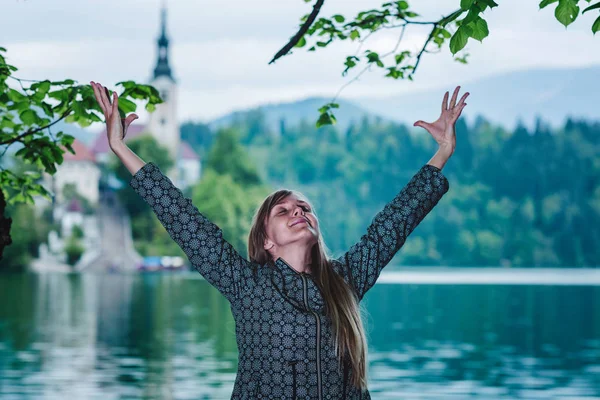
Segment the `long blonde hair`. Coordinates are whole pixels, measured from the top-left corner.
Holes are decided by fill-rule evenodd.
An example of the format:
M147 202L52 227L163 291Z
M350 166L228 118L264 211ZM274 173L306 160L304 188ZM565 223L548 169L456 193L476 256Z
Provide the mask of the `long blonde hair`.
M367 387L367 370L366 366L367 354L367 343L361 316L359 302L356 294L343 278L333 270L328 252L319 229L318 234L318 240L311 250L312 261L311 270L314 280L321 290L326 307L326 311L332 322L336 353L338 357L340 369L343 361L347 361L352 365L353 375L352 384L364 391ZM289 195L294 194L309 204L314 216L318 219L311 203L299 192L285 189L281 189L274 192L267 197L254 215L248 241L248 253L250 260L261 265L274 262L273 258L263 246L267 238L266 225L269 214L275 205L281 200Z

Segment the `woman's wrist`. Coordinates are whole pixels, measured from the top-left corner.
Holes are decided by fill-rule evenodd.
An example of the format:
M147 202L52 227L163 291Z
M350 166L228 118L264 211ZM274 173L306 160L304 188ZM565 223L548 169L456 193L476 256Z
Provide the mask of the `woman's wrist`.
M115 154L120 151L127 147L123 141L121 140L119 141L109 142L109 146L111 149Z
M428 164L432 165L436 167L441 170L443 169L446 163L451 156L454 150L453 146L440 145L438 150L433 157L429 160Z
M449 143L444 143L440 145L439 146L439 152L442 154L447 156L448 158L453 154L455 147L453 144Z

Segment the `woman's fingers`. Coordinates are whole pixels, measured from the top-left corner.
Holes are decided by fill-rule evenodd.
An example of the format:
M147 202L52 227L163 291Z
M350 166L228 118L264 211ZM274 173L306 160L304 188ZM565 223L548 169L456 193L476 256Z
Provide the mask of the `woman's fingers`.
M112 108L112 112L117 114L118 116L118 97L116 91L113 91L113 99Z
M101 98L100 91L98 84L97 84L92 81L91 84L92 88L94 92L94 95L99 105L105 116L106 118L106 108L105 108Z
M108 109L110 109L111 101L111 97L108 89L107 88L103 86L104 91L104 96L105 104L106 104Z
M457 94L458 96L458 91L460 90L460 86L457 86L453 93L450 104L450 108L454 108L456 104Z
M447 104L448 100L449 92L447 91L444 96L442 103L442 112L446 111L448 109L448 105Z
M467 98L470 93L468 92L466 92L461 98L458 103L457 106L462 106L460 105L464 104L465 99Z
M108 117L110 114L110 101L109 101L107 96L106 95L107 89L103 86L99 84L98 85L98 89L101 100L104 108L107 115Z
M457 121L457 120L460 116L462 112L462 111L467 104L468 103L464 103L460 104L460 102L455 109L455 113L453 117L452 118L453 123Z

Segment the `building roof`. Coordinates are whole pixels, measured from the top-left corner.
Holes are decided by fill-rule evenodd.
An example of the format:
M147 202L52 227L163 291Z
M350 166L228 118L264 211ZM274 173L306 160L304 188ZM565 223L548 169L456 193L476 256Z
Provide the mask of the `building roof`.
M81 203L76 197L72 198L67 207L67 212L83 212L83 208Z
M181 143L181 157L182 159L191 160L199 160L200 158L187 142L183 141L179 142Z
M106 153L110 151L106 128L104 128L97 136L91 147L91 152L97 155ZM180 155L182 159L189 160L199 160L200 158L187 142L181 141ZM145 132L146 125L138 124L133 124L129 126L127 134L125 137L125 142L126 142L141 135Z
M63 157L64 161L89 161L96 162L96 158L92 151L89 150L84 143L75 138L71 146L76 154L72 154L69 150L67 150L65 146L60 146L64 151Z
M96 154L102 154L110 152L110 147L108 142L107 131L105 127L98 135L92 145L91 148L92 153ZM125 142L138 136L144 132L146 125L132 123L128 128L127 133L124 140Z

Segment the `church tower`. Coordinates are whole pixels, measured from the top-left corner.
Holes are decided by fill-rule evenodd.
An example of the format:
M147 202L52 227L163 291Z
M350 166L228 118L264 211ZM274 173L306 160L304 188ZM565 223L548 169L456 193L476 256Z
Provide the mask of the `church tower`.
M178 180L178 160L180 145L180 133L176 115L177 105L177 85L172 73L169 63L169 40L166 34L166 17L167 11L164 2L161 11L161 30L160 35L157 41L158 49L158 55L156 67L154 69L152 78L149 84L155 87L159 92L164 103L157 104L154 112L150 113L149 121L147 127L149 132L160 144L168 149L170 155L174 162L173 168L166 173L176 185Z

